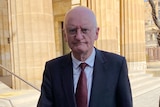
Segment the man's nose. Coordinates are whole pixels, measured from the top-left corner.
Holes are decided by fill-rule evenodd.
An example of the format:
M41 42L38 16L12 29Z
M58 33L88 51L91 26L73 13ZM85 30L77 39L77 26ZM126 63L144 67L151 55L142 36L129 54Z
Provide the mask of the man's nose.
M82 39L83 38L83 34L81 30L82 29L77 29L76 39Z

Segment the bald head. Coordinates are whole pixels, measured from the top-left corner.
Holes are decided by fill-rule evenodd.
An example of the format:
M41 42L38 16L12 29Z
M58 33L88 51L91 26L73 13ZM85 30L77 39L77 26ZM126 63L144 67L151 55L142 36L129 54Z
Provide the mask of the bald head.
M64 26L65 28L68 23L69 21L70 23L70 20L76 19L80 19L88 21L90 23L95 27L97 27L97 23L95 13L94 15L93 11L86 7L82 6L77 6L79 7L76 7L67 12L65 16L64 22Z

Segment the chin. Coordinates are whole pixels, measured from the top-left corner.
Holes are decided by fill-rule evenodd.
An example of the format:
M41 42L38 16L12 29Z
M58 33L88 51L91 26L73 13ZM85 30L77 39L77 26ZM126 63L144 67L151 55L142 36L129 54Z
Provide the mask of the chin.
M86 49L82 48L77 48L73 50L74 52L79 53L85 53L86 51Z

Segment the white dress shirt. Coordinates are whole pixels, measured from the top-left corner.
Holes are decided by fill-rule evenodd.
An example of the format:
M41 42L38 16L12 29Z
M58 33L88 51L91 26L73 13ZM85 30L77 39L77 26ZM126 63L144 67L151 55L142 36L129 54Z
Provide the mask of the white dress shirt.
M88 57L90 58L87 58L84 62L88 64L89 65L85 67L84 71L86 75L87 79L87 83L88 93L88 103L90 99L91 89L93 75L93 71L95 56L95 48L93 48L92 54ZM77 82L78 82L81 70L81 68L79 66L82 62L76 59L73 55L74 54L71 54L73 66L73 72L74 86L74 94L76 91L77 86Z

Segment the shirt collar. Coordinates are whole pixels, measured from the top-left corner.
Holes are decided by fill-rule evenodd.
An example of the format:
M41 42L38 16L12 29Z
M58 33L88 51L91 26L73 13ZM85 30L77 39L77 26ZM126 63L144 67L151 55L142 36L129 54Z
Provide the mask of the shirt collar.
M96 51L95 53L95 48L93 48L93 50L91 54L84 62L86 63L91 67L93 67L95 58ZM79 64L83 63L81 62L83 61L80 61L73 56L73 53L71 53L71 54L73 65L74 68L78 68Z

